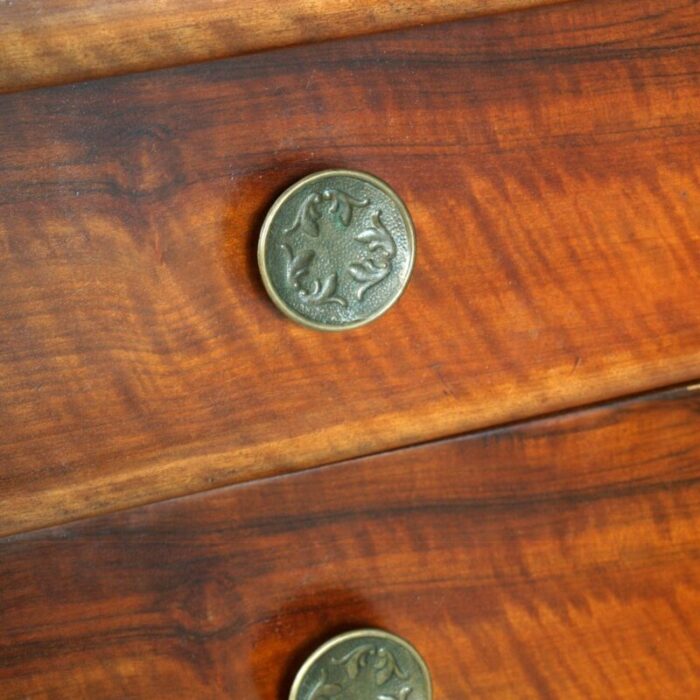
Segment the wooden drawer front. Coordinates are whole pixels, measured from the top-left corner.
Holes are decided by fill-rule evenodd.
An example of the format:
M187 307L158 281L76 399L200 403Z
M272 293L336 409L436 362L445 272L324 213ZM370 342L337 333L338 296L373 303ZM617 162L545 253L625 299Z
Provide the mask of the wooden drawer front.
M699 686L700 526L700 392L696 386L621 403L177 500L0 541L0 696L4 698L243 698L247 700L285 700L294 672L314 646L342 629L381 626L411 639L425 657L434 677L436 700L470 698L631 698L649 700L698 697Z
M2 488L0 531L7 533L412 443L680 381L700 374L698 174L700 54L692 38L700 22L695 5L685 0L575 2L501 17L274 52L185 68L5 96L0 99L0 396L0 457ZM298 327L281 317L264 294L254 259L260 219L281 189L307 172L331 166L367 170L387 180L406 201L417 225L417 264L408 290L397 306L378 322L350 334L326 335Z
M277 3L273 13L259 0L173 0L155 3L150 0L97 0L87 3L77 3L71 0L34 0L31 4L10 1L3 4L0 30L0 92L185 64L283 46L356 35L555 3L567 0L404 0L400 3L378 3L373 0L336 0L332 4L305 0L287 0Z

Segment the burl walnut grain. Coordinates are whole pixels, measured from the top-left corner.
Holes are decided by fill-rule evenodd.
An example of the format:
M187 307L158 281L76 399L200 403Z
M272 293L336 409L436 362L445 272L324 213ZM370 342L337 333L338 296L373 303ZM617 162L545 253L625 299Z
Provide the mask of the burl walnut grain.
M0 6L0 93L209 60L274 48L421 25L556 3L563 0L351 0L276 0L274 5L264 0L81 0L7 0Z
M700 221L697 155L700 147L700 13L690 0L617 0L609 2L578 2L448 25L285 50L190 67L1 96L0 113L0 532L9 533L419 442L700 377ZM262 288L254 257L261 217L280 191L300 176L326 166L367 170L388 181L408 204L417 228L417 263L409 289L395 308L375 324L348 334L328 335L300 328L279 315Z

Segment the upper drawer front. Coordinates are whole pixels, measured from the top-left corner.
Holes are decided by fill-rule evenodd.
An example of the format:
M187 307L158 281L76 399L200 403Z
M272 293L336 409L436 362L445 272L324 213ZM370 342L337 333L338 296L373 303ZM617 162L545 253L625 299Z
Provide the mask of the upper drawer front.
M680 380L700 373L698 153L700 134L700 52L692 38L700 27L696 5L686 0L580 2L458 24L282 51L210 64L5 96L0 101L0 460L2 485L0 531L7 532L440 436ZM304 174L327 167L367 170L388 181L405 201L416 225L417 251L413 277L404 296L388 314L365 328L335 336L290 324L270 303L258 275L255 252L262 217L281 190Z

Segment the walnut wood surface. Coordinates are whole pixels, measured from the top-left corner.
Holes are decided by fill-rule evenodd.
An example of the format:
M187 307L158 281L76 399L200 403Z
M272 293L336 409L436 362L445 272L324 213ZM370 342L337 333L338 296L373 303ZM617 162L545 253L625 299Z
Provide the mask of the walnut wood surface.
M425 656L434 677L435 700L518 698L669 700L700 696L700 386L497 430L176 500L0 541L0 696L4 698L241 698L247 700L286 700L292 674L313 647L339 630L368 625L386 628L411 639Z
M0 4L0 92L159 68L247 53L258 50L362 34L556 3L564 0L349 0L277 0L273 3L262 0L6 0Z
M2 96L0 107L0 531L8 533L422 441L700 377L700 221L697 154L700 143L700 14L694 1L629 1L576 3L388 35L303 47L192 67ZM278 193L298 177L325 166L364 169L388 180L406 201L416 223L418 248L415 274L402 300L385 317L363 329L334 336L307 330L284 319L266 297L256 268L255 249L261 218Z

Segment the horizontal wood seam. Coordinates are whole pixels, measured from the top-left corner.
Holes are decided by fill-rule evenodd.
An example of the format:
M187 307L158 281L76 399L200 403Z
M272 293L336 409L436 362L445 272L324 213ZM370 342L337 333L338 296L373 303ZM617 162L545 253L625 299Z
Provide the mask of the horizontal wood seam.
M406 453L418 448L427 448L466 438L486 438L490 436L529 426L542 421L592 412L599 409L612 409L622 410L642 400L663 401L673 401L689 393L700 392L700 383L694 379L690 383L685 382L588 403L562 410L547 412L521 419L474 430L398 447L384 451L359 454L351 458L323 463L291 472L233 482L228 484L218 484L213 488L194 491L163 499L138 503L124 507L102 510L88 516L58 521L45 526L0 535L0 544L13 541L24 536L101 518L105 516L151 507L166 503L173 503L194 497L205 497L226 490L248 486L252 484L261 485L286 479L293 479L300 474L329 469L345 464L371 458ZM543 496L539 499L530 497L521 501L510 499L488 501L474 500L474 506L486 509L497 507L512 507L519 504L554 503L593 500L637 493L648 493L660 488L660 484L647 484L643 487L634 484L622 489L606 489L603 495L595 489L591 492L582 491L574 497L564 494ZM673 486L695 485L696 479L674 481ZM449 507L447 503L433 504L438 509Z
M142 19L121 17L117 11L99 13L99 3L89 10L65 12L66 19L61 20L61 1L43 8L39 0L29 20L24 21L20 2L3 8L6 31L0 30L0 94L86 82L107 78L240 57L262 52L410 29L416 27L464 21L570 2L575 0L515 0L450 2L442 8L440 2L423 3L410 0L391 4L378 11L372 2L346 3L331 10L324 8L323 16L304 16L305 0L293 0L284 7L277 8L275 20L267 29L255 26L255 0L238 4L237 13L224 7L224 16L218 19L212 10L210 19L195 17L188 23L189 3L183 3L181 23L173 23L171 16L148 16L149 3L144 3ZM102 16L100 24L90 19L89 11ZM221 28L227 24L232 28L227 32ZM65 34L72 34L69 42Z

